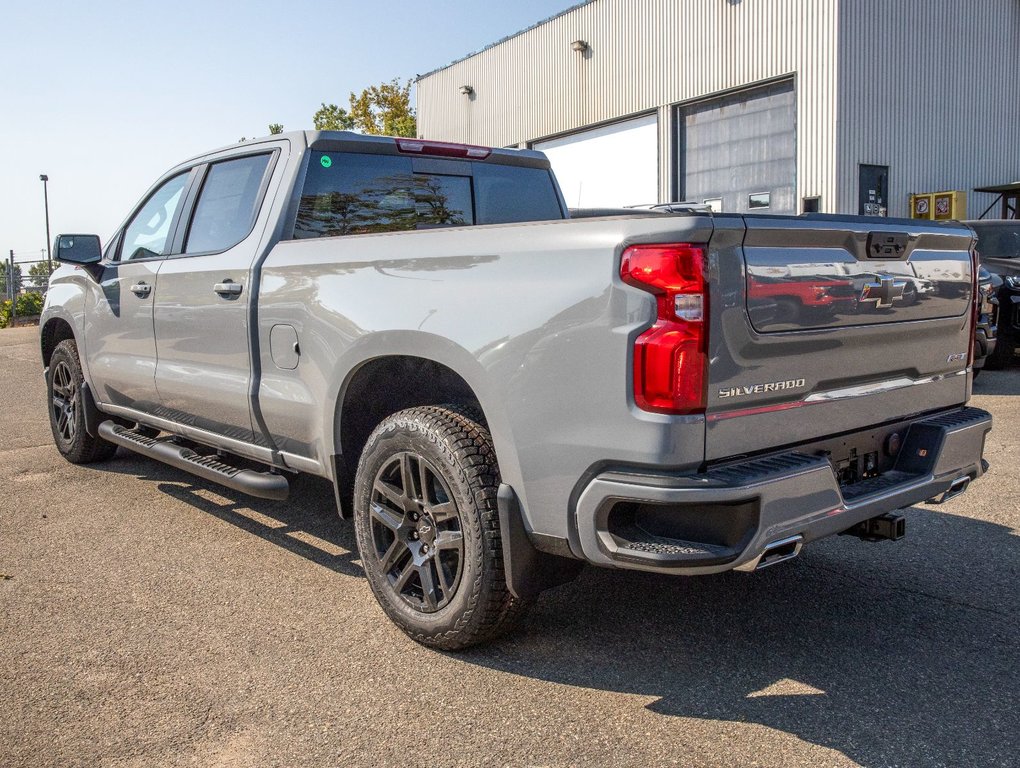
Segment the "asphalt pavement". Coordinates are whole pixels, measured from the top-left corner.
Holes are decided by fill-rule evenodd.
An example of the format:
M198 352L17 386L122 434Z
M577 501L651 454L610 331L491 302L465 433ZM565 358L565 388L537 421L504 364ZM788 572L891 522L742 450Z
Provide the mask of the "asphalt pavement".
M809 545L798 559L758 573L684 579L587 569L577 581L544 594L518 632L499 643L460 654L441 654L416 645L385 619L360 572L351 525L336 518L329 485L312 477L297 480L287 503L251 499L123 451L108 463L81 467L66 463L51 444L35 328L0 330L0 766L520 766L1020 766L1020 369L982 373L972 403L992 411L997 422L985 448L993 469L962 496L940 507L909 508L905 540L870 544L839 536Z

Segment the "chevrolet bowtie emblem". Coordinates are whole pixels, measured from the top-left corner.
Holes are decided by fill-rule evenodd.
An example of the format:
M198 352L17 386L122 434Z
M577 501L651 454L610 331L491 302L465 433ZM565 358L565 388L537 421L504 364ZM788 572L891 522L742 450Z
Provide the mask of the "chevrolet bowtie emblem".
M877 308L887 308L893 306L894 301L903 297L906 281L896 281L893 276L881 276L878 282L869 282L865 284L859 300L861 303L875 301Z

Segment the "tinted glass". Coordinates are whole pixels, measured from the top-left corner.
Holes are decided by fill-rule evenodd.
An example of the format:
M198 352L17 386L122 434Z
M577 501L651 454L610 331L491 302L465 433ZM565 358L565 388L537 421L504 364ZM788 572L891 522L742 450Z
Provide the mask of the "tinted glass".
M1020 222L1016 226L1004 225L990 225L970 224L979 237L976 248L981 256L987 258L1015 258L1020 259Z
M162 255L165 250L172 220L180 203L183 190L189 172L184 172L167 181L154 192L125 228L121 253L121 260L148 258Z
M563 218L549 171L544 170L463 162L464 175L414 172L413 158L402 156L315 152L311 156L293 237L303 238L384 232L487 223L500 223Z
M300 204L295 231L295 238L303 238L409 230L424 227L467 225L473 222L470 177L413 173L411 157L313 152Z
M185 249L185 253L199 253L223 251L237 244L247 236L251 230L257 213L256 207L259 201L259 191L270 157L268 153L215 163L208 169L190 226Z
M473 223L472 185L470 177L433 174L412 174L412 194L414 201L418 228L445 226L461 226Z
M476 214L476 224L493 224L563 219L563 215L550 171L545 169L478 163L472 163L474 183Z

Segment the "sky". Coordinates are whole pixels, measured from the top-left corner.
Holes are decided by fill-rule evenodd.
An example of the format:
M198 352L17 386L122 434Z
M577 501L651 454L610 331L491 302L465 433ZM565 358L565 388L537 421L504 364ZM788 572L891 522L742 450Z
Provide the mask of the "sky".
M577 0L516 0L504 3L452 0L369 2L344 0L235 3L187 0L171 2L93 0L89 2L7 0L0 29L0 253L5 258L13 248L18 262L28 261L46 249L42 174L48 174L51 237L59 233L98 233L105 243L150 185L167 169L194 155L250 137L266 135L269 123L282 123L286 130L312 128L312 117L322 102L346 105L349 92L396 78L406 80L438 68L577 4Z

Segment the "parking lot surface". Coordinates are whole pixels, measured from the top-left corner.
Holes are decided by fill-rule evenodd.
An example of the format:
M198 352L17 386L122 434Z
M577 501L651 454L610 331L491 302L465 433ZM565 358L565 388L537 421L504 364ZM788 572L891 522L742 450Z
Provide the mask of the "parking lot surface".
M358 766L362 765L1017 766L1020 762L1020 369L981 374L972 401L997 419L985 450L993 469L964 495L940 507L921 505L908 510L905 540L870 544L839 536L808 546L798 559L762 572L686 579L587 569L577 581L544 594L519 631L499 643L460 654L441 654L416 645L386 620L361 576L351 526L336 517L329 485L314 478L298 479L286 504L250 499L123 451L110 463L78 467L66 463L51 444L36 336L32 328L0 332L0 766Z

